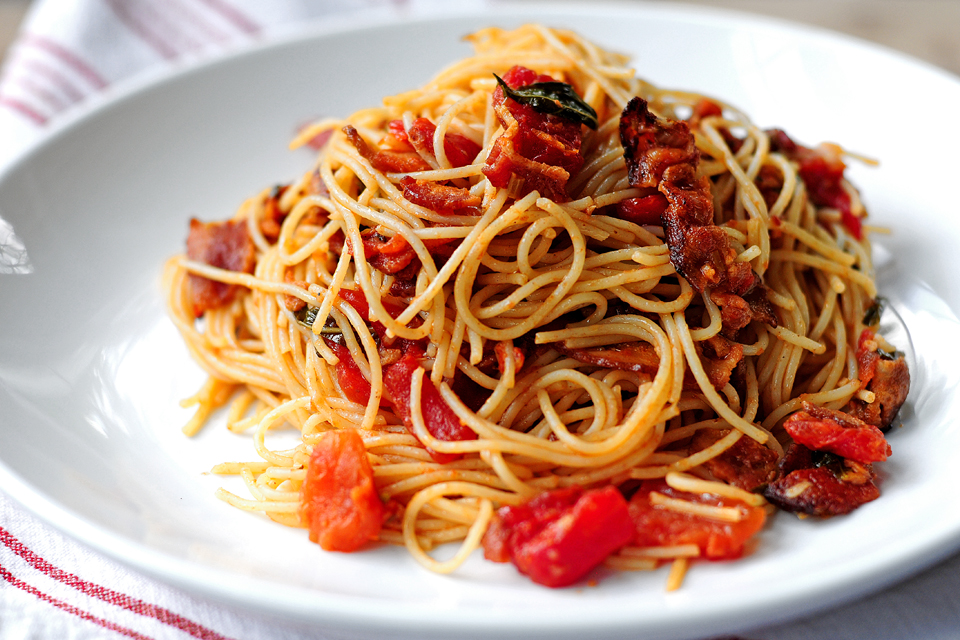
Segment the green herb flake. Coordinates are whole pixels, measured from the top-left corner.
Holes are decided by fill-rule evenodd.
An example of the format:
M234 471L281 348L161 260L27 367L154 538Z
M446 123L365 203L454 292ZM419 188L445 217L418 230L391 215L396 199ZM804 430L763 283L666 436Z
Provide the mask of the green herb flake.
M498 75L494 74L495 78L507 97L512 99L519 103L528 105L540 113L557 115L585 125L594 130L598 128L598 117L596 111L579 96L570 84L556 81L535 83L516 89L511 89Z
M882 313L886 304L886 299L878 296L874 301L874 302L866 311L863 318L863 324L868 327L874 326L880 323Z

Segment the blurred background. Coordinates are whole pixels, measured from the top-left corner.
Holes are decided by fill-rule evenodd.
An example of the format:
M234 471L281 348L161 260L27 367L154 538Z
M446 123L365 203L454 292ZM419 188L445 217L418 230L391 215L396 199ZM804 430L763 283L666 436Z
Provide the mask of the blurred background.
M702 4L750 12L828 28L891 47L941 67L960 76L960 1L956 0L682 0L688 4ZM0 57L5 55L30 4L29 0L0 0Z

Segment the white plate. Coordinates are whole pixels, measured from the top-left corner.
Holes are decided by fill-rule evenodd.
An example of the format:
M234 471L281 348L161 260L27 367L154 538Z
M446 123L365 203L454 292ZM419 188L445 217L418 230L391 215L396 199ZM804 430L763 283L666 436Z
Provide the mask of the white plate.
M960 110L960 82L942 72L863 43L803 28L731 14L661 5L516 5L474 15L359 27L280 43L191 70L127 94L61 129L0 178L0 481L4 490L48 522L106 554L188 590L238 606L323 625L324 630L380 637L691 637L770 623L844 601L889 584L945 555L960 543L960 514L953 491L960 455L960 398L951 391L960 380L960 290L951 282L960 236L953 192L960 127L949 115ZM212 497L220 479L203 474L215 461L255 457L247 441L211 427L193 441L178 432L186 414L176 404L203 380L163 311L158 281L164 258L182 249L189 216L227 218L245 197L268 185L292 179L309 166L309 155L285 149L294 128L317 115L343 115L424 81L444 65L468 53L459 36L488 24L512 25L531 20L574 27L603 46L634 54L639 73L659 84L708 92L743 107L762 126L782 126L804 143L831 139L881 161L880 169L852 167L875 223L890 226L894 234L877 238L881 287L912 334L914 388L903 414L906 426L890 435L894 456L884 465L883 498L846 517L818 523L781 515L764 531L758 551L740 562L696 565L679 593L664 593L665 572L611 575L596 586L552 591L535 586L508 567L473 559L454 576L431 575L396 547L352 555L326 554L304 534L234 510Z

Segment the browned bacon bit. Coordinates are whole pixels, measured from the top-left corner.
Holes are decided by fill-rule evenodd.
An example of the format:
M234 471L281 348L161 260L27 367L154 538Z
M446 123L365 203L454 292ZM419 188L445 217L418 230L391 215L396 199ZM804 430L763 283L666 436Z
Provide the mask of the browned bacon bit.
M532 106L520 103L506 96L499 85L493 95L493 104L499 120L505 130L495 141L482 171L492 184L499 188L510 188L516 192L511 195L519 197L536 190L544 197L561 202L569 199L566 190L567 180L582 167L584 160L580 152L581 142L581 126L579 122L557 115L538 112ZM516 65L501 78L510 88L515 89L542 82L556 82L553 78Z
M718 390L727 385L734 370L743 358L743 345L729 340L718 334L706 340L697 342L695 346L700 357L703 368L714 388Z
M280 199L289 186L284 186L278 185L273 188L265 200L263 206L263 213L260 222L260 229L265 239L272 243L276 241L280 234L281 226L288 212L282 211L280 207Z
M777 476L778 456L776 452L747 436L742 436L733 446L704 464L708 471L719 480L748 491L754 491L772 482ZM690 452L700 451L712 445L730 433L731 429L700 429L691 441Z
M667 199L667 206L661 217L670 251L671 261L678 272L688 280L695 290L702 292L708 287L742 297L756 285L757 279L748 262L738 262L728 235L713 222L714 214L709 178L697 176L698 152L687 122L662 120L649 111L646 101L636 96L628 104L621 115L620 133L631 186L661 193Z
M292 312L297 312L304 308L307 304L304 300L296 296L285 294L283 300L285 308ZM289 272L286 272L284 278L285 283L291 284L305 290L309 288L309 283L299 280L294 279Z
M867 403L859 399L852 400L849 407L851 413L861 420L884 431L888 430L898 414L908 395L910 386L910 375L904 356L896 354L887 354L879 349L876 333L868 328L862 332L858 342L857 358L861 387L874 394L874 402Z
M431 169L430 165L414 151L409 152L377 149L371 147L352 125L347 125L342 128L348 139L362 156L367 159L376 170L385 173L395 172L400 173L406 173Z
M647 343L642 342L618 345L609 347L587 348L571 348L566 346L563 341L550 344L559 352L580 362L611 369L630 371L655 376L660 364L660 358L653 346Z
M191 260L229 271L252 273L255 262L255 246L248 233L246 220L204 223L192 217L187 242L187 256ZM214 281L201 276L189 274L191 300L195 317L201 317L206 311L231 303L240 286Z
M754 288L742 297L723 291L711 291L711 300L720 307L723 332L727 335L731 336L754 320L762 322L774 327L778 325L777 317L773 308L766 296L767 287L759 282Z
M879 428L868 424L849 414L804 402L803 409L792 414L784 423L784 428L794 441L816 451L828 451L844 458L866 464L886 460L892 451Z
M659 368L660 358L653 346L643 342L624 344L606 347L586 348L569 348L562 341L550 344L553 348L565 355L583 363L616 370L631 371L651 377L655 376ZM701 361L711 383L718 390L724 387L729 381L732 373L743 356L743 346L719 336L715 336L705 341L697 343L697 350L701 357ZM698 389L698 383L688 369L684 379L684 389Z
M764 200L768 210L773 206L780 194L783 187L783 177L779 169L774 166L768 165L763 165L760 169L754 182Z
M800 444L792 443L779 463L779 478L766 487L764 494L769 501L787 511L823 517L847 514L860 506L879 497L880 493L871 466L844 459L831 453L815 452Z
M767 132L770 138L772 150L781 152L798 164L798 172L806 187L810 199L815 205L836 208L841 214L841 222L858 241L863 239L862 220L853 214L851 198L843 185L845 165L841 157L841 150L834 145L825 144L815 149L805 147L795 142L782 130L774 129Z
M405 198L415 204L425 207L438 213L466 215L479 215L479 207L482 201L482 196L471 194L468 189L445 185L432 181L418 180L406 175L400 183Z

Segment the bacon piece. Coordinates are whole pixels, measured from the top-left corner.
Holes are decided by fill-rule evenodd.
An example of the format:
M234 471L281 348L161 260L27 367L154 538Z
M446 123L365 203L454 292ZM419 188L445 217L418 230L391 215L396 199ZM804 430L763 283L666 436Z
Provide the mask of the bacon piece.
M706 340L696 342L695 346L700 358L704 370L715 389L720 390L729 383L732 373L742 359L744 351L742 345L727 339L720 335L716 335Z
M569 200L566 190L567 180L582 167L584 161L581 151L581 124L558 115L540 113L528 105L519 103L505 95L499 85L493 93L493 105L504 131L495 141L482 171L495 187L515 189L514 196L520 197L536 190L544 197L560 202ZM541 82L556 82L553 78L516 65L501 78L510 88L515 89ZM515 187L511 186L511 182L520 183Z
M379 497L374 482L374 476L362 438L355 429L331 431L324 434L312 450L301 492L301 516L310 531L310 540L319 544L325 551L354 552L371 541L378 539L384 516L384 506Z
M598 348L569 348L561 341L549 344L560 353L584 363L617 370L632 371L652 378L657 373L660 363L660 358L653 346L648 343L639 342ZM719 390L729 382L732 373L743 356L743 347L720 336L715 336L707 340L695 344L705 371L712 385ZM688 369L684 379L684 387L688 389L698 389L698 383Z
M628 104L621 115L620 133L631 186L659 192L668 202L661 218L674 267L700 293L709 287L742 297L755 286L757 279L748 262L736 262L737 256L726 233L713 223L713 204L709 178L697 176L698 152L687 122L662 120L649 111L646 101L636 96Z
M367 159L376 170L385 173L405 173L428 170L433 168L415 152L408 152L378 149L372 148L352 125L345 125L342 130L361 156Z
M187 240L187 257L191 260L204 263L225 270L252 274L255 263L255 245L249 236L246 220L238 220L204 223L192 217L189 224L189 232ZM233 301L239 286L216 281L190 273L189 277L191 302L195 317L200 317L208 310L226 305Z
M769 302L766 296L767 287L758 282L754 289L741 296L718 290L712 291L710 296L712 301L720 307L723 331L726 335L734 336L738 330L747 326L753 319L775 327L779 324L773 307Z
M304 300L296 296L285 294L283 298L284 307L288 310L294 313L303 309L308 304ZM294 279L289 271L284 273L284 282L305 290L309 288L309 282Z
M578 486L543 492L524 504L501 507L495 514L483 539L484 557L497 562L512 561L519 571L537 583L554 588L568 586L581 579L608 556L630 541L634 531L626 501L615 486L583 491Z
M736 500L705 494L694 494L673 489L662 479L644 481L630 500L629 509L636 531L633 543L638 546L667 546L694 544L700 549L701 557L711 560L721 560L739 558L743 553L745 543L762 528L765 521L765 513L762 507L753 507ZM696 504L733 508L741 511L742 519L736 522L726 522L671 509L653 503L650 496L655 492L670 498L684 500Z
M778 456L776 452L744 435L736 443L721 454L704 463L708 471L719 480L751 492L763 487L774 480L777 475ZM730 433L731 429L700 429L691 441L690 448L691 452L704 450Z
M660 358L653 346L648 343L640 342L600 348L567 348L562 340L549 345L561 353L582 362L606 368L641 373L654 376L659 368Z
M810 199L815 205L830 207L840 211L842 223L857 240L863 240L862 220L853 214L851 198L843 184L845 165L841 156L842 150L834 144L823 144L814 150L796 143L782 130L774 129L767 132L770 137L772 150L782 152L789 158L798 163L798 172L806 187Z
M858 418L885 431L889 429L908 395L910 386L910 375L905 359L902 355L891 356L880 351L876 338L876 333L868 328L863 330L858 341L858 376L861 383L861 387L874 394L874 400L871 404L855 398L850 404L850 412Z
M804 402L803 409L792 414L784 423L784 428L794 441L816 451L828 451L845 458L865 464L886 460L892 451L880 430L875 426L868 424L849 414Z
M466 215L480 215L479 207L482 201L482 196L471 194L468 189L444 185L434 181L418 180L406 175L400 183L405 198L415 204L425 207L438 213Z
M814 452L800 443L792 443L779 463L779 477L767 487L764 494L767 499L784 510L822 517L841 515L851 512L858 507L879 497L880 493L875 483L875 476L870 465L865 465L828 453Z
M271 191L265 200L263 206L264 210L260 223L260 228L261 232L268 241L272 243L276 241L280 234L281 226L287 214L280 209L279 201L284 192L288 189L288 186L277 185Z

